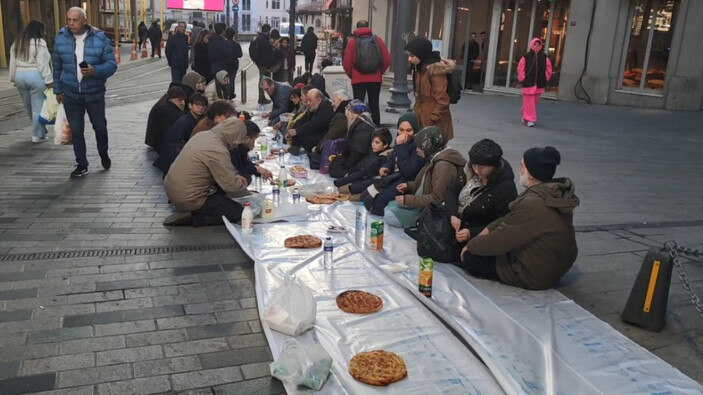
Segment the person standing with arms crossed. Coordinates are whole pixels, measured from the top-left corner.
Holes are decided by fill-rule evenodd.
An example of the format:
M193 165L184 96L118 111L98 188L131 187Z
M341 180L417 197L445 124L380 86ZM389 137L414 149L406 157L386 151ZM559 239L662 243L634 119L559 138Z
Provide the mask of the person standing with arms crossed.
M72 6L67 13L67 26L62 28L56 36L52 60L54 72L53 79L53 88L59 102L64 104L66 114L72 133L73 146L77 164L76 168L71 174L72 178L82 177L88 173L88 161L86 155L86 146L84 134L84 116L87 111L96 136L97 146L103 168L107 170L111 167L111 160L108 155L108 139L107 122L105 116L105 84L107 79L115 73L117 66L110 42L103 32L87 24L87 19L84 9Z
M188 38L185 33L186 31L186 23L182 21L178 23L175 34L168 38L165 49L165 52L168 64L171 69L172 82L181 82L187 70L189 61Z

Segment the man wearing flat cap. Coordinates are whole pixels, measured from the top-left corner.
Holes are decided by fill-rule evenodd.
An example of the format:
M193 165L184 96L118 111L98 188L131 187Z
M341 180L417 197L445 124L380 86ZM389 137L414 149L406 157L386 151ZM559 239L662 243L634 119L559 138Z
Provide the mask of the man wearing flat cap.
M480 234L469 241L461 253L462 266L474 276L500 281L505 284L532 290L545 289L554 286L573 264L578 254L573 225L573 210L579 203L572 181L568 178L554 178L555 171L561 160L560 154L553 146L529 148L524 154L520 166L520 184L527 189L509 204L509 213L488 225Z

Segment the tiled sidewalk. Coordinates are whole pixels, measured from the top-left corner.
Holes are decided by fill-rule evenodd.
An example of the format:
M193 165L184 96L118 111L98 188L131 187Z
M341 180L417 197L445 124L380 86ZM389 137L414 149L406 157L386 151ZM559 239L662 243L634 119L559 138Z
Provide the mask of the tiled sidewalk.
M108 112L112 166L108 172L100 168L93 136L87 138L91 173L83 179L68 179L74 163L72 147L48 144L32 145L29 131L15 132L0 139L0 299L0 394L46 391L51 394L146 394L151 393L236 394L285 392L280 382L269 377L268 364L273 361L258 320L253 279L253 266L222 227L166 229L161 222L171 211L157 170L151 166L152 156L143 146L144 124L151 102L110 108ZM58 254L39 256L50 251Z

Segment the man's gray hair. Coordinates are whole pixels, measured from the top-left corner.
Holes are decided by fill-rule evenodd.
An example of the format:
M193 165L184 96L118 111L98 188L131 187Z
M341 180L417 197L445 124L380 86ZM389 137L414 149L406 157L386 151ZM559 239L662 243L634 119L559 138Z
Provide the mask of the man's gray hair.
M369 22L366 20L359 20L356 25L357 28L360 28L369 27Z
M308 94L312 93L316 98L321 100L325 98L324 94L318 89L314 88L309 91Z
M85 10L80 7L75 6L68 9L67 14L72 11L78 12L82 19L87 19L87 14L86 16Z
M339 90L338 90L333 93L333 96L343 101L350 100L351 100L351 97L347 91L343 89Z

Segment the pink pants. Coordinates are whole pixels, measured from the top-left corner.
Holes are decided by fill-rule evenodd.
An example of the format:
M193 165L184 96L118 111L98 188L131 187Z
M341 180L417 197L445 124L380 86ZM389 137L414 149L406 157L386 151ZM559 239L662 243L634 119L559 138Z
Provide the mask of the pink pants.
M541 95L541 91L540 93L531 94L523 93L522 119L526 122L537 122L537 104Z

